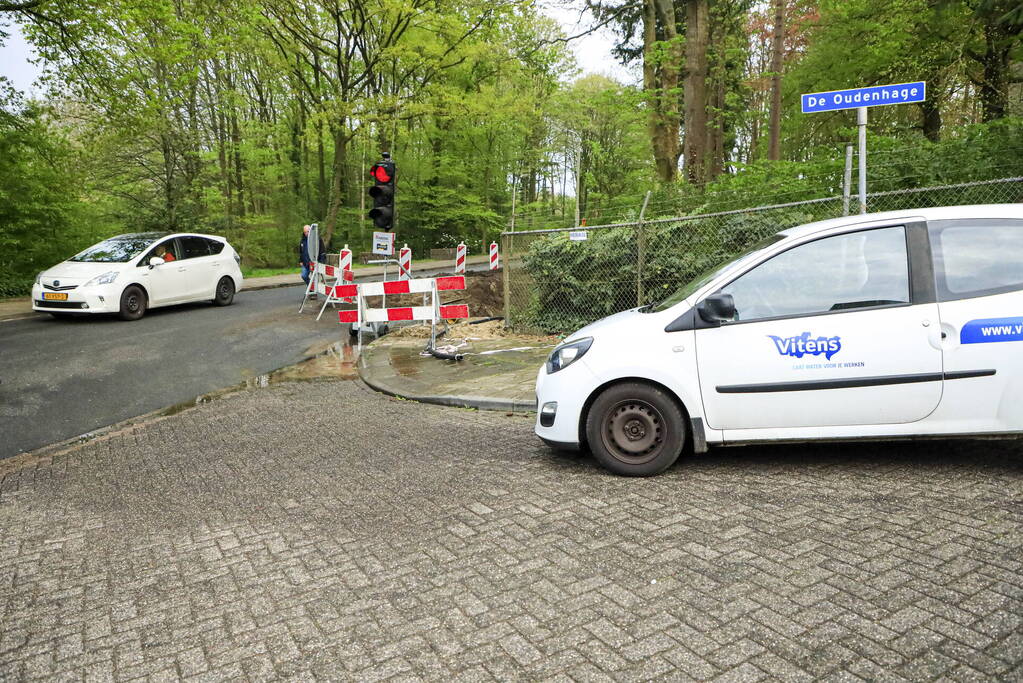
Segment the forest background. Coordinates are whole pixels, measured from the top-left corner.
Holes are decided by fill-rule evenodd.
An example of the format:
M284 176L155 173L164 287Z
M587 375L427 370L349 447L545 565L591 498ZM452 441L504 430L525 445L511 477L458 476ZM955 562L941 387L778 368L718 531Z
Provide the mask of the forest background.
M43 95L28 99L0 78L0 296L24 294L38 271L105 237L128 231L199 231L227 236L243 255L245 268L294 267L301 224L318 222L331 247L368 251L373 226L365 217L369 167L387 150L397 162L396 231L416 252L465 242L477 253L503 230L606 223L636 218L647 190L654 192L646 217L669 216L830 196L840 193L846 145L855 137L854 111L801 115L799 93L896 82L928 81L925 103L870 109L870 191L1023 175L1023 2L1009 0L586 0L592 24L614 30L616 59L640 67L643 81L627 84L599 74L580 76L563 29L524 0L0 0L0 26L16 22L44 62Z

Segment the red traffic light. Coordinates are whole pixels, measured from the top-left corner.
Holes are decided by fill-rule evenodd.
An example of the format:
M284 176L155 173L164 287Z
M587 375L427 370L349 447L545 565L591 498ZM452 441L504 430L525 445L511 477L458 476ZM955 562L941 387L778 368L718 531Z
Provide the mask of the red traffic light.
M381 164L375 164L371 169L370 174L378 183L391 183L392 177L387 168Z

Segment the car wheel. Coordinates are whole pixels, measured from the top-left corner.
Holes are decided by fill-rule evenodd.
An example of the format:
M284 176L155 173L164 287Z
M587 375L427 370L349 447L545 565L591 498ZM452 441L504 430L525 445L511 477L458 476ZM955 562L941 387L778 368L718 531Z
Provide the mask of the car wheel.
M130 321L140 319L145 314L147 307L147 297L142 288L136 285L132 285L125 288L121 295L119 315L121 319Z
M235 286L232 278L225 276L218 281L215 296L213 303L218 306L226 306L232 304L235 293Z
M630 382L613 386L598 396L587 415L586 434L591 451L601 465L612 472L627 476L649 476L662 472L677 460L685 443L686 435L685 418L678 404L663 390L644 383Z

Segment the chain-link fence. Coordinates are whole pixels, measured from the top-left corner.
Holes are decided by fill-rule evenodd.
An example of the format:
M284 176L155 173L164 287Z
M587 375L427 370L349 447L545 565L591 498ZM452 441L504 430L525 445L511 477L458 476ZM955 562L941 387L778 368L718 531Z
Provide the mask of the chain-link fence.
M585 232L586 240L572 240L566 228L502 233L505 309L508 325L521 330L551 333L568 332L612 313L664 299L678 287L778 231L812 221L838 217L857 209L857 197L853 197L847 210L843 196L704 214L570 229ZM954 205L1023 202L1023 176L995 180L868 194L868 210L874 212Z

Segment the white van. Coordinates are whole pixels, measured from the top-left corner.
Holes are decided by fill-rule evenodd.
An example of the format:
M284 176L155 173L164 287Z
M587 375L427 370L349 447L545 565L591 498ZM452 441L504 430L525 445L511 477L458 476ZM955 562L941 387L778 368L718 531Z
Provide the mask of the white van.
M603 467L623 475L653 475L669 467L686 447L699 454L711 446L786 441L881 439L933 436L1017 436L1023 433L1023 204L946 207L843 217L784 230L728 264L682 287L664 303L617 313L575 332L553 351L538 377L536 434L551 446L571 448L587 445Z

